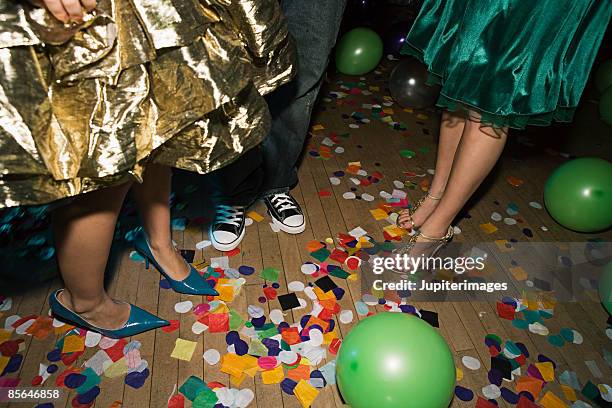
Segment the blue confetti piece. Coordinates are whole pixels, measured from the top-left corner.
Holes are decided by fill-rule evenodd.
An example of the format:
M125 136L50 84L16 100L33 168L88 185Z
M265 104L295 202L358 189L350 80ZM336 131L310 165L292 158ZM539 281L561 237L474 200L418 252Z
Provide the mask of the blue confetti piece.
M505 387L501 387L501 395L504 400L511 404L517 404L520 397L520 396L509 389Z
M68 388L73 389L77 388L84 384L87 379L88 378L84 375L77 373L72 373L68 375L67 375L64 381L64 383Z
M177 218L173 219L171 223L172 229L174 231L184 231L186 228L187 223L187 219L183 217L179 218Z
M56 362L60 360L61 360L61 350L59 349L55 349L47 353L47 359L51 362Z
M126 375L125 380L125 384L133 388L137 389L143 386L145 382L149 375L149 371L147 367L141 372L133 372Z
M473 391L467 388L457 385L455 388L455 394L460 400L465 401L470 401L474 398L474 394Z
M130 259L135 262L139 263L143 263L145 260L145 258L136 251L132 251L129 256Z
M239 273L246 276L252 275L255 271L255 269L249 266L243 265L238 268Z
M44 248L40 251L39 256L42 260L48 260L52 258L55 254L55 249L53 246L49 246Z
M286 378L281 381L281 388L286 394L290 395L294 395L294 390L297 385L297 382L289 378Z
M79 403L82 404L89 404L95 400L100 393L100 389L97 385L91 388L91 389L84 393L80 394L78 394L76 398Z

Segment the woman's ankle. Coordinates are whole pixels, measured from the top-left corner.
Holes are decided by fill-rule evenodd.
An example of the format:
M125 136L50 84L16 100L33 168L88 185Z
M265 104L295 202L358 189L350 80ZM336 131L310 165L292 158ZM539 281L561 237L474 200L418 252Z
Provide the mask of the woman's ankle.
M106 302L111 300L108 295L104 294L94 298L80 298L71 293L68 289L64 289L59 296L61 302L73 311L78 314L89 314L94 312L103 306Z

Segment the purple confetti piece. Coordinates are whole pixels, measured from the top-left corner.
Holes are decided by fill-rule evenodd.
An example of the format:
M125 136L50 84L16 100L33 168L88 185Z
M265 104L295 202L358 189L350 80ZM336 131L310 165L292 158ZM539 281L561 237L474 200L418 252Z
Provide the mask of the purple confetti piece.
M290 395L294 395L294 390L298 383L291 379L287 378L286 378L281 381L281 388L286 394Z

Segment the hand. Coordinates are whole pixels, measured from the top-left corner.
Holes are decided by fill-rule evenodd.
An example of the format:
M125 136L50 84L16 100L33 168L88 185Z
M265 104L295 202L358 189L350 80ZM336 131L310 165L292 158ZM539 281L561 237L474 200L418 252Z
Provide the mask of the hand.
M88 11L93 11L96 7L96 0L41 0L44 5L53 16L59 20L65 23L72 21L79 22L83 22L83 7Z

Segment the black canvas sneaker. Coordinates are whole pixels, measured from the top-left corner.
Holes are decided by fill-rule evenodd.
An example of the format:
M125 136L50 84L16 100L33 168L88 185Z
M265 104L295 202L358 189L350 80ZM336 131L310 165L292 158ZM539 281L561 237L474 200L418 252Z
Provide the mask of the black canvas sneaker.
M288 193L279 193L264 197L264 201L274 224L282 231L292 234L297 234L303 232L305 229L305 220L302 210L296 200Z
M216 208L215 217L209 229L209 237L214 248L220 251L229 251L237 247L245 236L245 208L241 206L218 205Z

